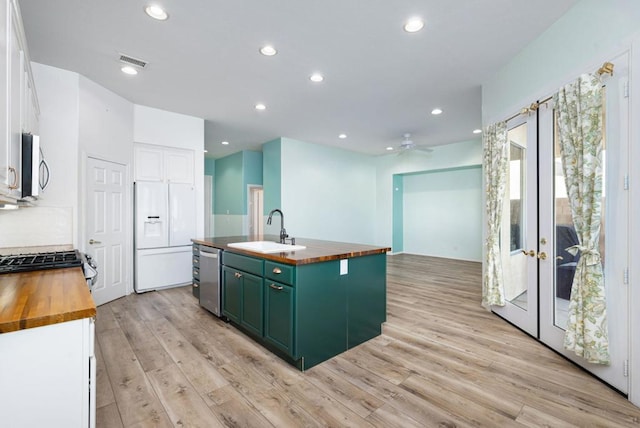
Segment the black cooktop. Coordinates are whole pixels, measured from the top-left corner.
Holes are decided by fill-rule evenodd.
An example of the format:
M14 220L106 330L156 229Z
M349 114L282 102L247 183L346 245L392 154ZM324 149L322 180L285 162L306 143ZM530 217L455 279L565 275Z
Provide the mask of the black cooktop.
M0 256L0 273L26 272L46 269L65 268L69 267L82 266L83 262L81 255L76 249L71 251L67 251L27 254Z

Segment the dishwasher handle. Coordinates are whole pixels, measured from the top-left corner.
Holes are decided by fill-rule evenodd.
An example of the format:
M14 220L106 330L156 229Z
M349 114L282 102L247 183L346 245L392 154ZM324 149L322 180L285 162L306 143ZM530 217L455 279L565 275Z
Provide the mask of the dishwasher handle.
M205 252L201 250L200 252L200 256L202 257L211 258L218 258L218 257L217 253L213 253Z

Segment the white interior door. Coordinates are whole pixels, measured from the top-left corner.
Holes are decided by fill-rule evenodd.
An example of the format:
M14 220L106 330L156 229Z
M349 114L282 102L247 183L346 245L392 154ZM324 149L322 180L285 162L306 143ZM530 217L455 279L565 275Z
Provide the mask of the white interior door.
M126 215L126 165L115 163L89 157L87 161L86 174L86 209L85 244L86 252L94 258L98 266L98 278L93 287L93 297L97 306L126 295L128 277L126 270L126 261L129 257L129 250L126 244L126 234L128 222Z
M536 113L529 115L520 115L508 121L509 168L507 179L506 195L503 210L501 237L501 253L506 305L502 307L494 306L493 311L533 336L538 336L538 267L537 180L537 138Z
M571 288L576 259L564 249L577 243L568 203L559 147L556 141L554 110L551 102L542 105L539 111L541 151L540 156L540 205L540 232L545 241L549 258L540 264L540 340L621 391L628 392L629 318L628 310L629 222L628 180L629 164L629 133L628 62L626 54L614 61L615 71L613 76L605 78L605 127L603 161L603 211L600 238L600 248L604 273L607 308L608 333L611 362L609 366L591 364L564 349L563 344Z

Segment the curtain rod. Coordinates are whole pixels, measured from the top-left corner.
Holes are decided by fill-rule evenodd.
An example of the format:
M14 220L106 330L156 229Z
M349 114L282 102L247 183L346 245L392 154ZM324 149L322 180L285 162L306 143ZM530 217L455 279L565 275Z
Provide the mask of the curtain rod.
M531 103L530 107L524 107L517 113L507 118L504 122L507 122L521 115L528 114L538 109L540 105L545 103L552 99L553 95L542 100L535 102ZM600 76L607 74L613 76L614 64L610 62L606 62L594 73Z

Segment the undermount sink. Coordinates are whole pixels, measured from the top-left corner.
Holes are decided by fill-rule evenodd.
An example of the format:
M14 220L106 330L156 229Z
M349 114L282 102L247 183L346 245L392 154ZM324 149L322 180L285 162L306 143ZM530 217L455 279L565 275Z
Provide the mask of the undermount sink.
M228 246L234 248L263 253L270 253L287 252L301 250L306 249L306 246L301 245L297 245L283 244L275 242L269 241L252 241L246 242L229 243Z

